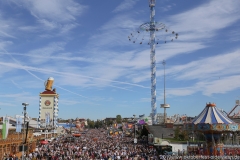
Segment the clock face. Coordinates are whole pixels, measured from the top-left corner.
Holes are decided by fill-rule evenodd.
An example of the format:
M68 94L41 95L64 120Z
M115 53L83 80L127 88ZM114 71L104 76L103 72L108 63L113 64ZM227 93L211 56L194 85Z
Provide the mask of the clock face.
M46 100L45 103L46 106L48 106L52 103L48 100Z

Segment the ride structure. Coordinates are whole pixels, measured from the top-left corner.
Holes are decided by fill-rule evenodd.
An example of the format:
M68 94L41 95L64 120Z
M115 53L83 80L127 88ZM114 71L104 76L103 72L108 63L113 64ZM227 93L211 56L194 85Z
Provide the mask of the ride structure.
M218 156L224 155L224 146L231 138L232 144L233 146L233 142L237 142L237 133L240 129L240 124L236 123L223 114L216 106L216 104L212 103L207 103L206 106L200 114L196 117L195 117L191 123L185 123L184 125L186 130L193 133L195 132L199 132L201 133L205 136L206 142L203 147L203 153L201 153L205 155Z
M238 100L237 99L234 107L233 107L229 113L227 113L227 115L229 118L238 119L240 118L240 109L239 111L240 101Z
M167 108L170 108L170 105L168 104L166 104L166 99L165 86L165 65L166 63L164 59L162 63L164 67L164 104L161 104L161 108L164 108L164 119L163 123L166 123L167 114L166 111Z
M145 40L144 36L146 32L150 32L150 36L147 44L150 45L150 51L151 71L151 106L152 112L151 110L152 122L153 124L157 124L157 120L156 122L157 116L156 97L156 61L155 50L156 44L161 44L161 43L163 39L163 43L167 43L167 38L171 37L171 41L178 38L178 33L173 32L175 31L170 31L165 25L165 24L158 22L155 21L155 8L156 0L149 0L150 14L150 22L147 22L143 24L138 27L137 31L135 31L128 36L129 41L131 41L135 43L139 42L139 44L143 44ZM155 33L159 31L163 31L163 30L167 33L171 32L171 36L161 36L156 38L156 34Z

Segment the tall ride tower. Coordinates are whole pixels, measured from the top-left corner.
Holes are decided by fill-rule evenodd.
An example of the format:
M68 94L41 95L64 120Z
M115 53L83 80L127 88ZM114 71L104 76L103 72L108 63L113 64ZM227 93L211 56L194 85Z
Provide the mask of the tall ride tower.
M152 116L152 123L155 124L156 124L156 116L157 112L156 101L156 66L155 49L155 18L154 20L155 12L155 0L149 0L149 5L151 13L150 14L150 22L149 26L150 34L150 46L151 50L150 52L151 70L151 98Z
M164 67L164 104L161 104L161 108L164 108L164 116L163 123L166 123L166 116L167 118L166 109L171 107L170 106L169 104L166 104L166 99L165 86L166 86L165 81L165 68L166 62L164 59L162 63Z
M150 52L151 70L151 109L152 123L155 124L158 122L156 120L157 116L156 97L156 63L155 48L156 44L161 44L160 38L161 39L163 40L163 43L167 43L167 37L173 37L175 38L171 38L170 41L174 41L173 40L178 38L178 34L173 31L170 31L165 25L165 24L159 22L155 22L155 6L156 0L149 0L150 14L150 22L147 22L139 26L139 27L136 33L131 33L128 37L129 41L131 41L136 44L137 40L141 40L139 44L143 44L144 39L144 35L143 33L143 37L139 38L140 37L139 34L141 34L143 32L150 32L150 36L149 38L148 45L150 45ZM162 35L156 39L155 33L156 33L159 31L163 31L163 30L168 33L170 32L171 34L171 36L166 36Z

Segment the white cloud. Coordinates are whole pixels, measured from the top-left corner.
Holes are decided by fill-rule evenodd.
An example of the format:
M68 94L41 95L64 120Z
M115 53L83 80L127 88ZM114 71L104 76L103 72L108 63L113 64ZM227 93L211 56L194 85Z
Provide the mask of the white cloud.
M185 87L183 88L167 88L166 92L167 96L188 96L193 94L199 91L195 89L197 88L195 87ZM160 97L162 97L161 95Z
M57 54L57 52L65 50L64 49L64 47L65 43L61 42L54 42L56 43L52 43L45 47L36 49L30 51L25 55L33 55L33 57L32 59L31 57L29 62L34 64L36 65L44 63L49 63L50 60L52 60L48 58L48 56L52 56L53 54ZM34 55L38 56L38 58L34 58ZM39 56L40 54L41 56L41 57Z
M175 31L180 33L180 35L187 34L191 33L192 36L188 35L188 40L200 40L205 36L206 38L214 36L219 29L222 29L228 26L229 26L235 22L240 19L240 13L239 9L240 1L234 0L230 1L226 1L222 0L223 1L208 1L210 2L199 7L184 12L173 16L169 19L174 22L173 23L172 27L173 27L177 30Z
M1 107L11 107L16 106L10 102L8 103L0 102L0 107ZM0 108L0 109L1 109L2 108Z
M164 7L160 7L160 11L165 12L172 10L172 8L176 6L176 4L171 4L167 5L164 5Z
M72 81L74 81L74 79L79 82L80 79L85 78L90 79L92 83L92 80L96 80L96 82L100 82L105 81L110 83L111 82L115 83L122 84L139 87L144 88L146 87L144 86L132 83L128 83L128 82L114 80L109 78L109 74L105 75L107 76L97 77L89 76L86 74L79 74L79 72L77 73L73 73L75 72L71 69L70 71L66 72L61 71L51 70L52 68L52 67L40 68L33 67L20 65L21 64L12 63L0 62L0 65L4 65L2 66L18 69L22 69L28 71L32 71L41 73L45 74L50 75L67 76L65 77L71 78ZM69 86L73 85L70 83L68 83ZM80 86L84 84L78 83ZM65 70L67 70L66 66L65 68L64 66ZM86 86L86 84L83 85ZM83 72L85 73L85 71ZM103 73L102 71L101 73ZM107 79L108 78L110 79Z
M4 48L13 44L13 42L11 41L1 41L0 39L0 49Z
M113 12L119 12L133 8L136 3L138 0L124 0L121 4L114 9Z
M50 0L52 1L46 0L37 0L33 1L29 0L27 1L22 1L24 6L31 12L31 14L39 19L46 19L50 21L59 22L69 22L74 21L76 20L75 16L80 16L87 7L71 0Z
M14 1L10 0L9 2L13 2L5 5L10 5L12 4L17 5L18 9L27 9L36 19L37 23L25 24L23 23L27 23L27 21L23 21L19 22L19 19L11 19L5 20L2 22L7 22L9 23L4 23L5 25L0 26L0 36L2 35L10 37L13 37L11 31L12 30L4 30L2 29L7 27L12 29L16 29L17 28L22 31L28 32L34 32L39 34L39 30L50 31L51 31L51 34L55 33L53 31L59 32L58 36L68 32L77 26L78 26L77 19L79 17L86 11L88 7L81 4L72 0L37 0L33 1L29 0L24 0ZM14 25L18 23L16 26ZM0 19L1 21L1 16ZM16 28L13 27L15 26Z
M229 40L235 42L240 41L240 26L235 27L239 29L235 30L234 30L230 32L228 36Z
M50 30L55 29L59 27L58 23L54 22L55 21L51 21L44 19L39 19L38 22L44 26L45 26L45 29Z
M205 90L202 90L203 96L204 95L211 96L211 95L219 93L221 94L225 94L226 93L240 88L240 81L237 79L240 79L240 76L238 75L235 76L221 77L219 79L206 82L207 83L200 83L196 84L202 87L201 88Z
M22 26L18 27L19 30L29 32L34 32L38 31L39 28L36 26Z
M240 60L239 53L240 55L240 49L232 52L213 56L199 60L194 61L183 65L174 66L166 70L166 74L169 76L169 80L173 79L178 81L176 84L181 84L182 81L189 85L182 88L177 88L179 87L173 88L169 87L167 90L167 94L170 96L184 96L193 94L198 92L202 92L204 96L205 95L210 96L217 93L224 93L235 90L235 89L239 88L240 84L239 80L240 76L238 76L239 72L236 68L240 68L240 64L238 63ZM191 83L187 83L188 81L192 81Z
M55 43L55 45L59 44L60 46L59 46L60 48L53 49L47 53L45 53L44 50L46 51L48 47L54 47L53 43L47 46L40 49L32 50L27 53L29 54L23 53L10 53L11 55L16 56L22 56L20 57L25 58L29 57L32 59L38 59L36 60L46 59L46 57L45 55L47 54L47 61L55 61L59 62L60 60L63 61L73 61L69 63L71 63L75 61L78 62L78 61L83 62L95 63L100 61L96 59L82 57L78 56L73 56L73 54L69 52L59 52L62 51L61 46L61 43ZM0 55L6 55L8 54L4 52L0 52ZM53 53L57 52L57 54L53 54ZM1 44L0 42L0 46L1 48Z
M13 39L17 38L13 35L14 34L10 32L14 27L15 26L13 21L6 19L0 11L0 23L1 21L0 30L0 38L15 38Z
M176 74L176 73L180 73L179 77L174 77L179 80L192 80L197 79L202 80L206 78L218 77L225 76L233 74L237 74L239 73L237 69L235 68L240 68L240 64L238 63L240 60L239 53L240 55L240 50L237 50L232 52L209 57L199 60L193 61L184 65L180 65L172 67L172 68L167 70L169 74L177 75Z

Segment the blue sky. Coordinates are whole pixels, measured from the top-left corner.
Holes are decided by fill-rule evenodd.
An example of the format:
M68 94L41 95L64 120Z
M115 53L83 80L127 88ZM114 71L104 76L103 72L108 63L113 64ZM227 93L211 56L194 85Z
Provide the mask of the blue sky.
M102 119L106 117L116 117L117 113L125 117L142 114L149 115L151 111L150 72L150 49L148 43L138 44L128 40L129 34L136 32L138 26L149 21L150 12L147 0L84 0L33 0L0 0L0 112L2 116L9 115L21 114L23 109L22 102L27 102L31 105L26 109L31 117L38 117L39 101L39 93L44 91L44 82L49 77L55 77L54 86L60 96L59 103L59 118L79 118ZM205 106L206 102L215 102L217 106L228 112L235 104L235 100L240 99L240 17L240 0L204 0L200 1L184 0L173 1L165 0L156 0L156 11L155 20L162 23L179 34L179 38L175 41L170 43L163 43L165 35L164 30L155 33L161 43L156 46L157 78L157 112L162 113L160 106L163 102L163 68L162 61L166 60L166 102L170 104L171 108L167 110L168 115L183 114L194 116L200 113ZM148 33L141 33L147 39Z

